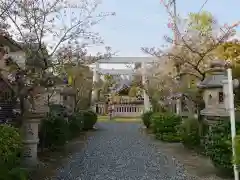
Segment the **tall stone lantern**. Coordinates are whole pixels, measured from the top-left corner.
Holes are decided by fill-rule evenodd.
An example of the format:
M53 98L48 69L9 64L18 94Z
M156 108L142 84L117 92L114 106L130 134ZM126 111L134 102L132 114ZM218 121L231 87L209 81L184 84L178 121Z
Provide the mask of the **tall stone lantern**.
M37 146L39 142L38 131L39 133L39 125L41 121L44 117L46 117L48 111L49 111L47 103L45 101L44 97L42 97L44 89L43 87L37 87L37 88L31 91L30 93L34 93L34 98L30 104L30 101L28 100L25 101L26 112L24 112L23 121L22 131L23 135L23 146L24 144L23 151L23 165L29 167L33 167L38 165L37 150Z
M67 86L63 88L60 94L61 94L62 100L62 104L66 106L70 113L73 113L75 108L76 108L75 105L75 101L77 93L76 90L75 90L71 87L69 86Z
M227 105L227 75L225 67L226 61L216 60L211 63L210 68L208 71L209 74L206 77L197 87L203 90L203 99L205 103L205 108L199 113L204 116L206 121L210 124L229 116Z

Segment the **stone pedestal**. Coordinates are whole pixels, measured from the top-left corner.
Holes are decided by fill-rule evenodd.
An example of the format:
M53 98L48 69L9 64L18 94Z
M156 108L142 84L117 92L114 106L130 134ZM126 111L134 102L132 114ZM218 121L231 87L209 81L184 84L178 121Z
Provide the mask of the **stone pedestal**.
M39 142L38 133L39 126L41 119L45 117L45 114L35 113L28 112L27 115L24 116L22 129L23 137L23 157L22 162L25 167L33 167L38 165L37 150L37 146Z
M202 114L205 118L203 119L209 124L207 125L212 125L217 123L221 120L228 119L229 115L228 111L224 108L219 109L221 108L217 109L203 109L201 112L201 116Z
M144 112L150 111L151 106L150 103L149 97L145 91L144 92Z
M98 91L96 87L98 82L99 82L100 78L99 71L98 73L99 69L99 63L95 63L95 68L93 70L93 86L92 95L92 99L91 97L92 104L96 104L95 103L98 99Z
M182 112L181 101L181 100L179 97L176 101L176 112L179 116Z
M150 110L151 106L150 102L149 97L145 90L143 90L144 104L144 112L146 112ZM145 62L142 62L142 82L143 86L145 86L147 82L146 71L146 66Z

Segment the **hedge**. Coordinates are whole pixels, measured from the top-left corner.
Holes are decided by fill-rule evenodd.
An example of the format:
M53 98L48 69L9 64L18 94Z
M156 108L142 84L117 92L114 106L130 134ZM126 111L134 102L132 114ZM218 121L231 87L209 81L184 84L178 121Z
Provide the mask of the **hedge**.
M89 130L93 129L93 128L97 121L97 114L94 112L90 110L86 110L88 111L81 111L84 121L83 129L85 130Z
M75 113L68 118L68 124L70 136L70 139L78 136L81 131L83 130L84 126L84 118L82 114L78 112Z
M46 148L53 149L61 147L66 144L67 141L73 138L78 136L83 130L91 130L97 121L97 117L96 113L93 112L88 110L86 111L79 111L74 113L67 118L60 112L60 108L56 108L51 110L47 117L42 120L41 122L39 134L40 142L39 146L43 149Z
M27 180L27 173L25 170L21 169L20 164L22 148L23 146L21 137L18 129L15 128L4 124L5 125L0 125L0 172L0 180Z
M153 111L150 111L143 113L141 117L142 120L144 125L147 127L145 128L150 128L151 122L151 116L153 115Z
M199 122L198 120L194 118L189 118L191 119L184 119L182 124L181 124L179 129L179 133L181 137L181 141L184 146L191 149L194 149L203 154L204 154L204 149L203 145L204 141L204 137L206 134L208 130L208 125L203 121Z
M231 131L231 129L230 122L227 120L223 120L216 124L211 127L211 130L209 130L205 138L205 148L207 156L209 156L213 163L215 167L216 167L220 170L226 174L232 174L233 172L233 168L232 164L233 160L232 155ZM236 121L236 127L238 133L240 129L240 123Z
M178 142L181 140L179 134L178 130L177 130L182 121L182 119L181 117L171 113L154 113L151 117L151 121L152 125L151 126L153 130L153 133L155 133L156 138L162 140L162 141L173 142Z

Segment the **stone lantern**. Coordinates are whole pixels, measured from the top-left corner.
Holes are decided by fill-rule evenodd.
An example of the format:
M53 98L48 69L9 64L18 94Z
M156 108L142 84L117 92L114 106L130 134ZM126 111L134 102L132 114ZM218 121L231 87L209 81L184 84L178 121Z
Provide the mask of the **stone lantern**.
M45 101L44 97L42 97L44 89L45 88L37 87L34 91L34 98L32 102L30 103L29 99L25 101L26 112L24 112L23 121L23 127L22 125L23 131L22 130L23 136L23 146L24 144L23 153L23 165L29 167L33 167L38 165L37 150L37 146L39 142L39 139L38 134L39 128L38 128L41 121L46 115L49 110L48 111L48 106L46 102ZM37 93L36 91L37 88Z
M203 90L203 99L205 103L205 108L200 112L205 118L208 122L209 123L213 123L217 120L223 119L224 117L228 117L229 115L227 107L227 76L225 66L225 61L222 61L219 60L212 62L210 66L209 73L206 77L197 87Z
M67 107L67 108L72 114L74 111L75 107L75 103L76 93L77 93L72 87L68 86L66 87L64 87L60 94L61 94L62 100L62 104Z

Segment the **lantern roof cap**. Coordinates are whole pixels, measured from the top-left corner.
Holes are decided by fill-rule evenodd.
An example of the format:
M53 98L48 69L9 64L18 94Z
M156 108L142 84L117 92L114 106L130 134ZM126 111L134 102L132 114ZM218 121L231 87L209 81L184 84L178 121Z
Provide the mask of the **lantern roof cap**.
M210 69L208 70L209 74L203 81L198 84L198 88L202 89L213 88L222 88L223 86L223 80L226 80L227 78L226 72L225 70L225 66L226 62L222 60L213 60L210 65Z

